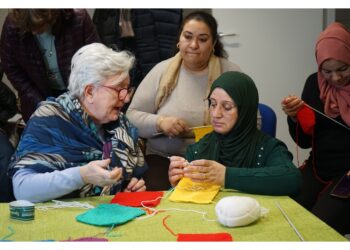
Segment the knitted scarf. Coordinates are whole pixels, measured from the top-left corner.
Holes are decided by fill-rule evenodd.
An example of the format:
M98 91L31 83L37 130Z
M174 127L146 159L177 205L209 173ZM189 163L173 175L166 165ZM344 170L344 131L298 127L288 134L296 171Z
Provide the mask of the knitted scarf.
M140 148L137 143L138 137L137 129L131 125L122 112L117 121L105 125L101 128L105 133L105 142L100 138L98 129L92 120L83 109L78 99L70 97L68 92L56 98L50 98L46 101L42 102L29 121L23 134L15 154L12 158L9 169L9 173L12 177L16 171L22 168L30 168L39 173L51 172L84 165L92 161L107 158L111 158L109 170L115 167L119 167L123 168L123 176L121 181L113 186L110 190L110 195L120 190L126 181L127 183L133 176L140 178L147 168L145 164L143 155ZM93 187L90 183L81 189L80 196L98 195L101 191L101 187Z

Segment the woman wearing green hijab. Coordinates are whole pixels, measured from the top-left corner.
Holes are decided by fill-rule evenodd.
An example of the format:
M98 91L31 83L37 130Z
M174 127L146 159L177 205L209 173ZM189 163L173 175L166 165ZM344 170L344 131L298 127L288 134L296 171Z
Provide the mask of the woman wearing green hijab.
M175 186L182 177L187 177L196 182L208 182L220 185L225 188L235 189L243 192L270 195L290 195L297 192L301 183L300 173L292 161L292 155L283 142L258 130L256 117L259 99L257 89L252 79L244 73L230 71L222 74L212 85L208 98L211 121L214 131L206 135L198 142L187 147L186 158L175 156L170 157L169 176L170 183Z

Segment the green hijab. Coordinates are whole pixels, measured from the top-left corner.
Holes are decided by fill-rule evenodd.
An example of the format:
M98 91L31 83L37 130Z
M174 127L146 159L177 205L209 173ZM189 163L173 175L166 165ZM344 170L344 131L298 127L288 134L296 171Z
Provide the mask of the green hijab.
M236 123L230 132L224 135L216 133L215 131L207 135L200 140L197 145L197 159L208 159L217 161L227 166L240 167L253 167L254 161L261 142L265 139L266 135L261 132L257 129L257 112L259 99L257 89L252 79L244 73L230 71L224 73L218 78L213 83L210 90L209 97L210 97L214 89L221 88L232 98L236 105L238 110L238 118Z

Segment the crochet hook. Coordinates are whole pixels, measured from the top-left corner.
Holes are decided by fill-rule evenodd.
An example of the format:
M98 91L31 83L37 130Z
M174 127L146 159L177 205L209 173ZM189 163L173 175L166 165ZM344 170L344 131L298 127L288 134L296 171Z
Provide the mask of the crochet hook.
M301 241L305 241L301 234L299 232L289 218L285 212L280 206L278 202L275 202L275 204L279 210L280 210L284 217L295 232L300 239Z

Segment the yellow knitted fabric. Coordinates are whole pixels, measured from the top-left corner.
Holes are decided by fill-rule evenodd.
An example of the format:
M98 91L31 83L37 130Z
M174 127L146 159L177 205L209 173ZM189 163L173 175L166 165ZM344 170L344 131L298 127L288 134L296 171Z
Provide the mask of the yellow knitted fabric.
M211 203L219 191L220 190L220 186L209 183L197 183L193 182L188 178L184 177L186 178L182 178L169 198L170 201L181 202L189 202L205 204L206 203Z
M193 130L195 137L195 142L198 142L202 137L208 133L212 132L213 131L213 127L211 126L203 126L199 127L194 127Z

